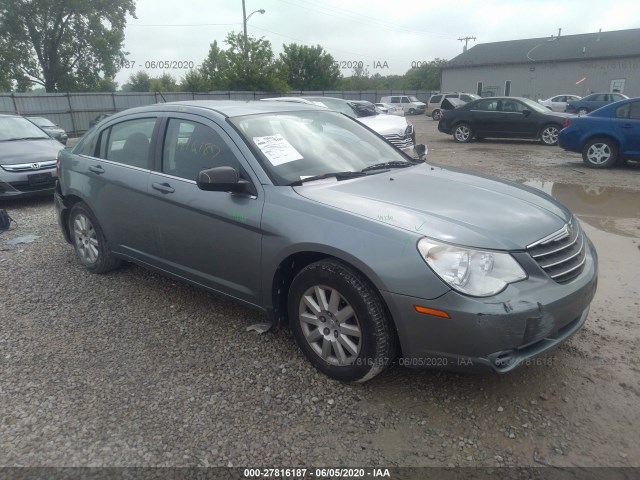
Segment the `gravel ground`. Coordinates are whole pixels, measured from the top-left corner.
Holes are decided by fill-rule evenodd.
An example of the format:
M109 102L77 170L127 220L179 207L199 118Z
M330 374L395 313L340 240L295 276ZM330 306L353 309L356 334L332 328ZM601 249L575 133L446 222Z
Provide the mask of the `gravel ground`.
M586 327L550 356L506 376L469 375L394 367L364 385L341 384L318 374L303 357L286 331L260 335L245 328L264 319L253 310L131 265L106 275L91 275L83 269L60 234L51 198L17 201L1 205L19 222L19 228L0 235L0 466L501 466L640 466L640 357L640 328L638 324L640 168L635 165L603 172L584 169L578 156L531 142L488 141L461 146L436 130L436 123L425 117L413 117L419 140L428 142L430 161L470 168L509 179L595 186L610 192L608 200L624 193L633 212L621 218L615 211L592 214L585 228L599 250L601 267L600 284ZM6 240L30 234L39 236L32 243L11 245Z

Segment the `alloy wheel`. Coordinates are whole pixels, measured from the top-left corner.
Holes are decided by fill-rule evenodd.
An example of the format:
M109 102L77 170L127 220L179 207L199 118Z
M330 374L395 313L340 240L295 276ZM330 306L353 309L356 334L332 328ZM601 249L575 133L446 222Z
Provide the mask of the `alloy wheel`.
M303 335L313 351L326 362L332 365L343 366L352 364L358 356L362 347L362 331L358 320L352 307L338 290L327 286L315 285L306 290L300 301L299 308L299 320Z
M73 225L73 231L76 248L83 260L90 264L94 263L98 260L99 250L99 243L96 231L90 219L85 215L81 213L75 217Z

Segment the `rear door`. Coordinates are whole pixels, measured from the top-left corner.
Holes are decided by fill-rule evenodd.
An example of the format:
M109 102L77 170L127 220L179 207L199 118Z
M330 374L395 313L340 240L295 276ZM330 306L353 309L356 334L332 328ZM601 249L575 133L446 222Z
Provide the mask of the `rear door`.
M212 120L196 115L173 113L167 116L161 128L163 134L158 143L159 152L155 172L150 173L150 190L157 204L153 217L154 229L159 248L158 264L165 270L199 284L256 305L260 288L261 234L260 224L264 197L257 179L249 175L249 169L243 156L226 132ZM194 181L201 170L220 166L231 166L241 172L241 176L251 181L260 193L254 196L200 190Z
M138 114L109 125L100 132L96 144L94 156L86 156L83 162L72 167L78 176L73 182L83 194L86 202L96 216L112 249L136 259L145 261L155 252L150 215L153 205L153 201L148 192L148 182L153 155L153 148L158 129L158 116L153 114Z
M640 101L623 104L615 110L612 120L614 127L617 131L622 139L622 149L624 154L629 156L640 157Z

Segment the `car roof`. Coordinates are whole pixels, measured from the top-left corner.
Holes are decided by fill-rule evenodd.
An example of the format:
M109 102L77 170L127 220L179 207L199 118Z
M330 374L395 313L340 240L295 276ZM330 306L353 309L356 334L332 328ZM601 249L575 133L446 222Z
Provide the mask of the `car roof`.
M216 112L226 117L234 117L246 115L265 113L272 113L315 110L326 111L326 108L305 103L290 102L282 101L261 101L255 100L245 101L223 100L190 100L186 101L170 102L156 104L129 109L118 113L124 113L128 114L157 111L178 111L195 113L202 110L207 110Z

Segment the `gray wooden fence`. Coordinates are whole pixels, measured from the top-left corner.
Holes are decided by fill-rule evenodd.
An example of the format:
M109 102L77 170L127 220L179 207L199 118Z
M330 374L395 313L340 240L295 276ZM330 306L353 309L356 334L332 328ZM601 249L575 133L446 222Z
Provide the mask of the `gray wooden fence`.
M135 107L157 103L188 100L257 100L281 95L271 92L247 91L214 91L209 93L189 92L168 93L152 92L59 93L0 93L0 113L8 113L46 117L63 128L72 135L77 135L87 130L91 120L101 113L112 113ZM381 96L396 95L413 95L425 102L432 92L421 90L369 90L365 91L295 91L285 94L289 96L328 96L356 100L366 100L379 103Z

